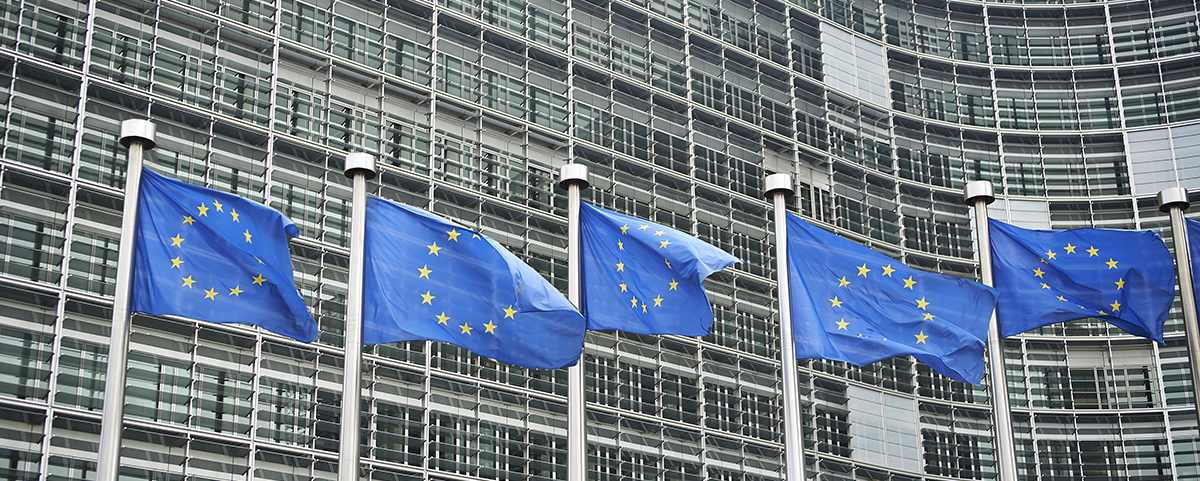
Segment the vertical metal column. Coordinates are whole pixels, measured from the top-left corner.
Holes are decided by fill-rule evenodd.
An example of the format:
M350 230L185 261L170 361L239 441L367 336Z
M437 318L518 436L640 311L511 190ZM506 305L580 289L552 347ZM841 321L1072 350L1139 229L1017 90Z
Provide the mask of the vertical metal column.
M794 194L792 178L790 174L772 174L765 178L766 195L774 201L774 218L776 234L776 272L779 296L779 319L781 331L782 375L786 477L787 481L806 481L803 429L803 419L801 410L797 371L798 366L795 348L795 337L790 309L790 295L788 279L786 198Z
M364 253L367 200L367 181L377 176L375 156L365 153L348 154L345 163L345 175L353 179L350 250L349 280L344 344L345 354L340 433L338 475L339 481L358 481L360 461L360 431L363 335L362 323L363 311Z
M127 173L112 322L103 406L97 472L97 481L117 481L121 446L128 351L131 323L130 298L135 250L137 213L144 151L155 148L156 125L146 120L132 119L121 122L120 143L129 149L128 156Z
M1189 207L1187 191L1180 187L1173 187L1161 191L1158 195L1160 210L1170 214L1177 271L1181 293L1190 364L1192 367L1193 391L1197 405L1198 414L1200 414L1200 327L1197 323L1197 313L1191 265L1187 227L1182 212Z
M580 219L581 191L589 186L587 166L580 164L568 164L560 167L560 185L568 190L568 300L578 308L581 304ZM587 481L585 403L585 383L584 360L582 356L577 364L568 368L568 456L567 463L568 481Z
M1017 473L1014 434L1009 397L1007 387L1006 365L995 310L992 311L987 340L987 361L990 375L989 380L992 392L992 401L998 465L998 480L1003 481L1016 481ZM982 281L986 285L994 287L990 248L989 221L987 205L994 201L994 187L990 181L973 181L964 186L964 202L973 207L976 221L977 249L980 259Z

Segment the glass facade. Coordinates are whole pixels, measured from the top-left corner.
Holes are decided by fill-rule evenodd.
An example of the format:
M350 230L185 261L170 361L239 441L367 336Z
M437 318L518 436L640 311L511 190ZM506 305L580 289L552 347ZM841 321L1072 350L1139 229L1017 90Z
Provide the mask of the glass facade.
M717 320L704 339L593 331L585 345L589 479L595 481L770 481L784 478L780 356L770 204L762 196L765 175L785 171L797 179L789 208L816 223L920 269L971 278L979 275L969 211L960 199L963 183L983 178L998 186L991 216L1029 227L1170 229L1154 197L1164 186L1200 187L1200 8L1191 0L882 0L5 0L0 9L0 480L94 480L127 153L117 141L120 120L147 117L158 125L158 143L146 163L163 174L270 204L294 220L302 235L291 244L298 287L321 326L319 342L304 345L244 326L136 316L132 336L121 474L124 481L289 480L336 479L347 281L350 187L341 170L346 153L367 151L382 160L372 193L441 214L491 235L564 290L566 286L566 195L557 185L557 168L567 162L587 163L594 177L584 200L687 231L745 260L706 282ZM1050 326L1004 341L1021 479L1200 479L1200 440L1179 303L1167 321L1165 346L1131 337L1095 319ZM566 374L505 366L450 345L412 342L368 347L364 367L363 474L370 481L566 479ZM861 367L821 360L800 363L808 471L822 480L995 479L990 389L949 381L908 357Z

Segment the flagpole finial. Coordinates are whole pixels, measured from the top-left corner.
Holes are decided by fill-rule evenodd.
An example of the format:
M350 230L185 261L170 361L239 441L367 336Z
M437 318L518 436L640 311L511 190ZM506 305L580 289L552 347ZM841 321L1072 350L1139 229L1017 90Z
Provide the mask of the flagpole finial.
M357 173L364 173L367 179L371 179L375 177L377 173L375 156L367 153L351 153L346 156L345 163L345 170L344 172L347 177L354 178Z
M790 196L794 194L794 187L791 175L782 173L768 175L765 180L765 196L772 199L776 193L781 193L786 197Z
M1178 207L1182 210L1186 210L1190 205L1186 189L1179 187L1170 187L1159 192L1158 197L1160 211L1165 212L1169 212L1173 207Z
M585 164L572 163L561 166L560 170L560 187L567 188L576 183L580 184L581 190L587 188L590 184L588 180L588 170Z
M120 128L120 143L127 148L135 141L141 142L144 151L152 149L156 146L156 125L148 120L140 119L129 119L122 122Z
M969 205L974 205L978 200L983 200L985 204L990 204L995 200L994 189L992 182L985 180L980 180L967 183L964 187L963 192L964 202Z

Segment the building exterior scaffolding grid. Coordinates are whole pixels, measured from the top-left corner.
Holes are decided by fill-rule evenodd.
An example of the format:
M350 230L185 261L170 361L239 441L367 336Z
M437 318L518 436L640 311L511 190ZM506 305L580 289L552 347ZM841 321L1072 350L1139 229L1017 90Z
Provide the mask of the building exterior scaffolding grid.
M157 125L157 145L145 162L159 173L270 204L295 221L301 235L291 243L298 287L320 325L320 340L307 345L248 327L134 316L120 474L127 481L299 481L336 479L346 303L351 182L343 174L345 155L362 151L380 159L372 194L427 209L488 234L566 290L566 194L556 173L564 163L584 163L592 174L583 200L689 232L745 261L706 281L717 320L703 339L592 331L585 346L589 481L766 481L783 479L782 392L770 201L763 193L766 174L792 173L796 191L787 208L807 219L917 268L970 278L979 276L964 183L988 179L998 188L990 216L1028 227L1154 229L1174 248L1155 195L1166 187L1200 188L1200 9L1193 0L915 0L4 0L0 10L0 481L95 480L127 152L117 141L121 120L147 118ZM1166 324L1166 345L1135 338L1095 319L1049 326L1003 341L1021 480L1200 479L1200 438L1179 301ZM364 479L383 481L460 480L546 481L566 479L566 372L517 369L443 343L410 342L366 347L361 445ZM861 367L823 360L802 361L799 373L808 473L822 481L996 479L989 388L950 381L909 357Z

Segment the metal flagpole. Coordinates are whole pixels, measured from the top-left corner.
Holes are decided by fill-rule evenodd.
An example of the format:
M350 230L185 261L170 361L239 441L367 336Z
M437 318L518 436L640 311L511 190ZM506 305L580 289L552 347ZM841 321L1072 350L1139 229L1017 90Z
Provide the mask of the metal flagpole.
M587 166L582 164L568 164L560 167L560 185L568 190L568 300L578 308L581 303L580 220L581 191L589 186ZM585 403L585 383L584 360L582 356L577 364L568 368L568 450L567 467L568 481L587 481L585 421L586 410Z
M792 178L790 174L772 174L765 178L766 195L774 200L774 210L776 257L779 300L779 316L781 332L783 404L784 420L785 456L788 481L805 481L806 475L802 418L797 372L798 366L795 349L795 339L790 309L790 295L788 281L786 198L794 194Z
M1192 367L1193 389L1196 401L1200 399L1200 370L1195 367L1200 365L1200 327L1197 323L1197 312L1191 268L1188 233L1183 213L1189 206L1187 191L1180 187L1173 187L1160 191L1158 198L1161 211L1169 213L1172 227L1177 270L1183 305L1183 310L1190 362ZM1197 410L1200 411L1200 401L1198 401Z
M363 301L365 227L367 204L367 182L376 176L376 160L373 155L365 153L353 153L346 156L345 175L353 179L350 250L349 280L344 344L345 354L341 416L338 477L339 481L358 481L360 460L360 429L363 331L362 327Z
M97 481L116 481L118 477L121 445L128 351L131 324L130 299L138 204L144 151L155 148L156 125L146 120L132 119L122 122L120 129L120 143L129 149L128 156L127 173L113 312L102 414L97 473Z
M1009 398L1007 390L1006 368L995 310L993 309L990 320L987 342L987 361L989 369L996 442L999 481L1016 481L1017 473L1014 434ZM993 184L989 181L973 181L964 186L964 202L974 208L982 281L985 285L994 286L991 258L987 205L995 200Z

